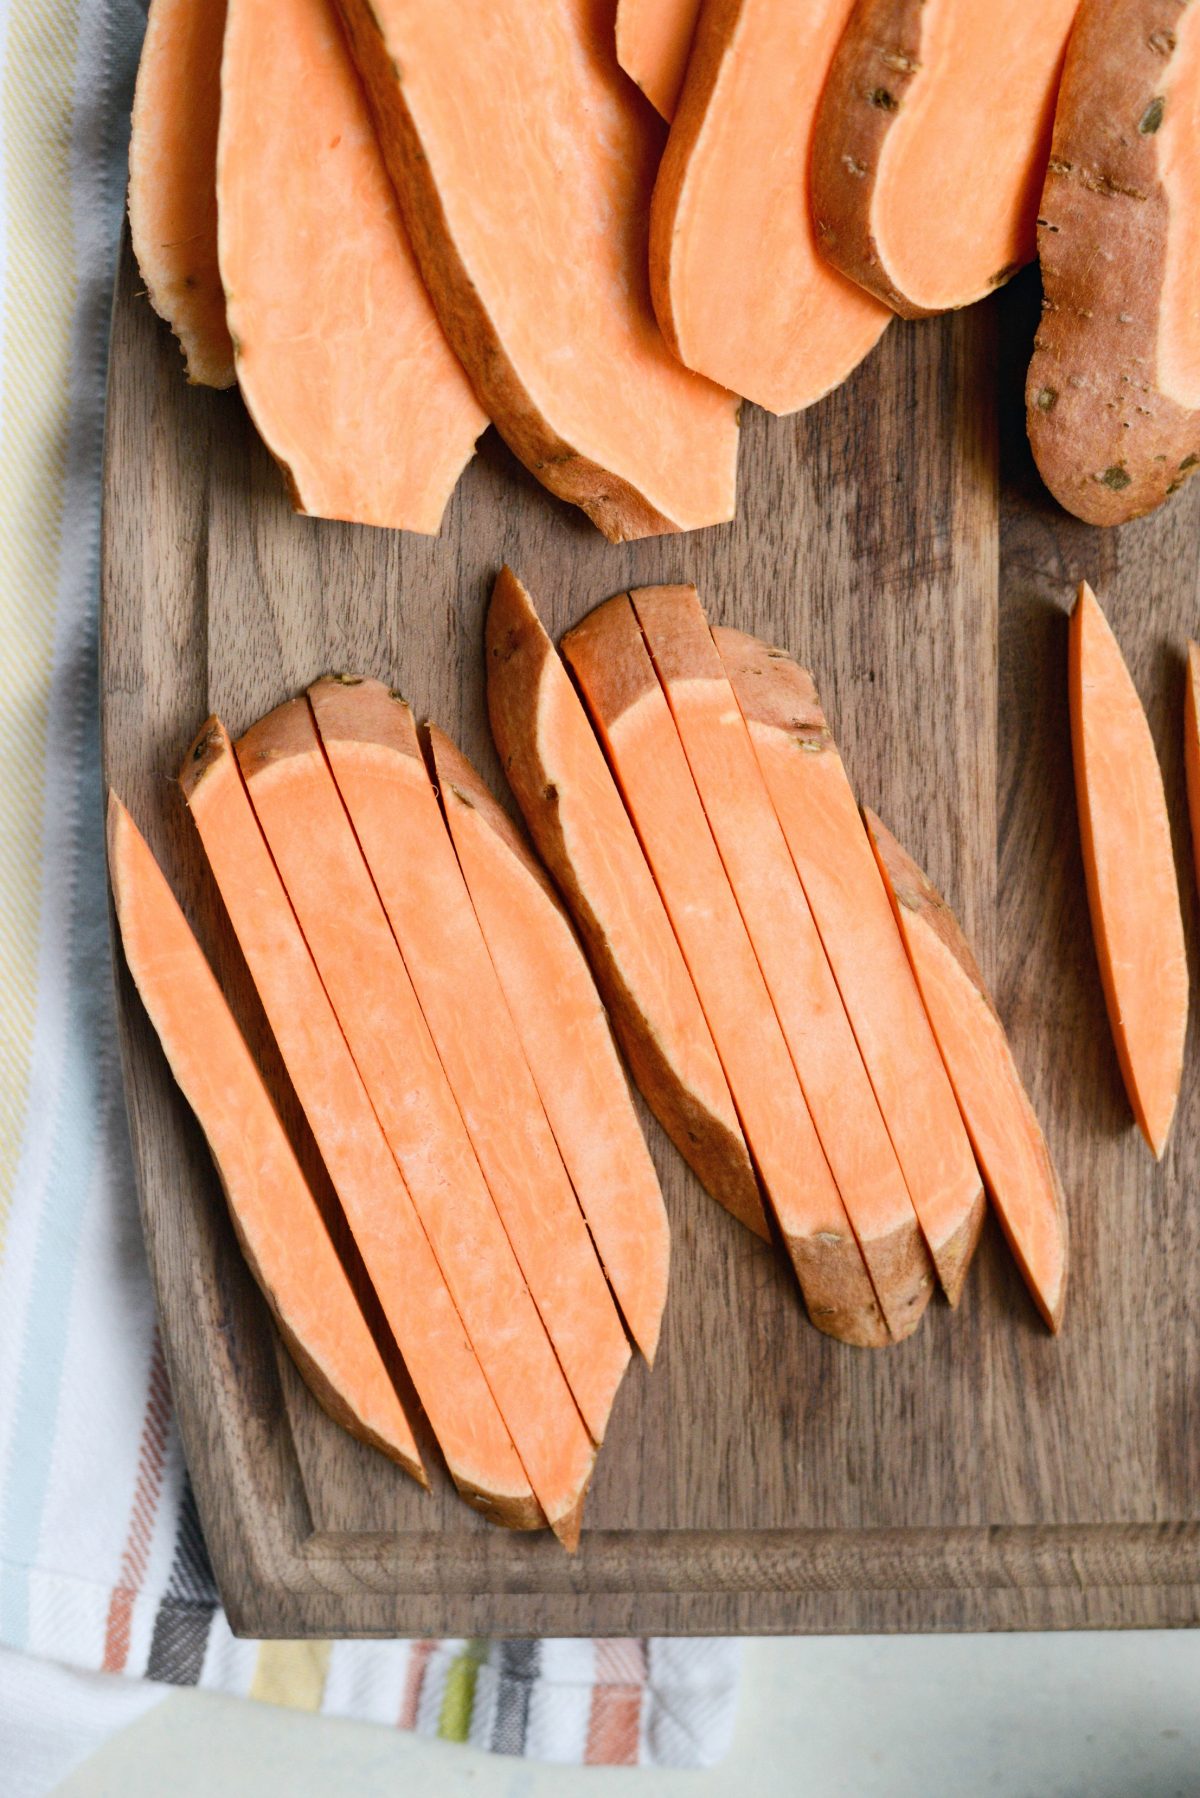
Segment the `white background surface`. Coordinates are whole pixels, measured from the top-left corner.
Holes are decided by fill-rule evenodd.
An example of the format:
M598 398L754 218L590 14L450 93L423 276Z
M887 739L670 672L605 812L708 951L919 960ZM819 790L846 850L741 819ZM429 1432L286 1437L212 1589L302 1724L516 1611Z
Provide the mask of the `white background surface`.
M748 1644L735 1752L720 1766L702 1774L554 1768L507 1760L374 1727L324 1720L194 1692L175 1693L107 1743L55 1789L58 1798L372 1798L375 1793L426 1798L691 1798L806 1798L959 1798L1197 1798L1200 1793L1200 1633L758 1640Z

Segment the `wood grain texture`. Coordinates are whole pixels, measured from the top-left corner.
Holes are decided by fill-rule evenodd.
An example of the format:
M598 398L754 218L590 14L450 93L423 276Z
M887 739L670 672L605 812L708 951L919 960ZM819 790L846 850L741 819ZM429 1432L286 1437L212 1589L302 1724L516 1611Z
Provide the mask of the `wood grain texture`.
M124 258L114 317L104 547L104 718L107 773L148 835L289 1109L290 1099L170 776L200 719L217 708L233 733L330 666L383 676L452 733L500 791L483 705L483 609L497 566L511 560L557 635L599 599L632 584L695 580L714 618L779 639L811 663L858 789L912 848L962 917L1007 1020L1065 1180L1077 1259L1063 1340L1050 1341L990 1225L958 1314L937 1303L909 1343L875 1355L841 1346L807 1326L786 1263L706 1197L643 1109L673 1225L673 1283L655 1373L637 1365L620 1393L572 1562L549 1540L494 1531L457 1502L435 1456L429 1497L325 1419L285 1359L236 1248L213 1172L117 956L123 1052L145 1227L188 1459L222 1592L235 1627L248 1634L629 1634L1132 1626L1200 1621L1200 1348L1185 1321L1200 1230L1187 1196L1200 1099L1187 1092L1166 1165L1156 1171L1133 1135L1105 1026L1074 829L1065 699L1065 603L1078 572L1092 574L1150 706L1178 819L1183 820L1178 724L1184 635L1195 626L1198 499L1108 539L1066 520L1038 493L1020 432L1021 378L1033 324L1027 281L992 304L927 325L897 325L843 390L791 421L746 416L737 522L709 532L615 547L537 486L489 434L434 542L294 517L235 397L189 390Z

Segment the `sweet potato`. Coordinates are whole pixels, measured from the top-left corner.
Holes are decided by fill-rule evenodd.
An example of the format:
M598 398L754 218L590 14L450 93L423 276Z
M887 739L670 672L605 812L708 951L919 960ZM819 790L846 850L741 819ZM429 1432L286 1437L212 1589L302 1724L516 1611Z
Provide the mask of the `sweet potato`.
M1200 178L1196 163L1196 121L1200 100L1200 32L1196 8L1158 0L1083 0L1069 50L1059 97L1038 233L1044 300L1026 390L1029 439L1042 477L1060 504L1091 524L1118 524L1149 511L1179 488L1200 463L1200 327L1195 304L1196 271L1200 256Z
M108 795L108 862L115 910L128 967L172 1072L208 1141L243 1252L298 1368L323 1408L344 1428L392 1458L423 1485L429 1484L411 1427L263 1080L216 980L151 851L116 794Z
M664 119L672 120L681 90L701 0L618 0L615 31L617 59L628 76L633 80Z
M236 744L238 760L261 828L362 1080L484 1374L542 1509L569 1549L577 1545L584 1496L595 1454L491 1198L404 964L326 761L306 698L286 702L251 728Z
M890 1338L857 1242L807 1108L775 1011L710 830L686 758L627 595L621 595L595 609L563 639L563 653L574 671L644 849L712 1031L746 1135L815 1325L845 1341L876 1347Z
M983 1190L957 1106L918 993L836 744L822 711L811 675L781 651L731 629L717 628L713 636L750 732L760 767L820 933L939 1277L951 1305L958 1301L978 1240L985 1209Z
M236 379L217 254L216 156L220 107L220 71L225 22L225 0L151 0L136 81L129 151L128 208L133 249L154 310L169 323L183 350L188 379L195 384L228 389Z
M866 822L913 971L996 1213L1036 1305L1052 1333L1060 1329L1065 1301L1068 1269L1068 1226L1062 1189L1042 1131L1025 1090L1004 1029L963 932L945 900L874 813L866 811Z
M1162 1158L1178 1098L1188 1011L1188 974L1179 895L1163 781L1146 717L1116 640L1088 583L1082 582L1071 618L1069 642L1069 687L1074 768L1082 850L1093 932L1107 1009L1121 1071L1136 1121L1157 1160Z
M611 5L565 0L548 9L540 0L340 0L425 281L449 337L488 413L515 453L552 492L579 505L613 541L731 519L735 502L737 408L735 398L680 367L663 343L646 293L646 231L661 133L616 63Z
M487 618L487 694L491 726L501 763L539 851L569 905L633 1078L661 1124L710 1194L758 1236L768 1235L756 1178L721 1063L665 909L613 778L574 688L534 609L530 595L507 567L497 579Z
M257 428L281 468L297 511L432 534L437 530L447 501L486 421L425 294L332 0L230 0L224 57L217 175L220 262L241 390Z
M667 341L683 363L779 415L807 406L840 383L875 344L893 313L822 258L804 193L818 97L853 0L812 0L800 9L772 0L705 0L688 64L686 79L654 190L650 234L651 288L656 314Z
M474 1149L516 1257L594 1443L602 1441L613 1399L629 1362L630 1349L494 969L426 769L410 707L376 681L330 678L315 684L309 695L330 766L402 955Z
M228 735L218 719L209 719L185 758L179 779L227 911L287 1069L388 1322L456 1485L467 1501L496 1521L517 1528L539 1528L546 1522L466 1334L396 1162L387 1144L254 815Z
M528 844L467 759L442 732L429 729L434 778L476 915L562 1157L626 1327L648 1362L653 1363L667 1294L670 1253L669 1225L657 1176L638 1122L604 1009L579 943L558 898Z
M1200 644L1189 640L1187 651L1184 740L1186 782L1194 864L1196 869L1197 887L1200 892Z
M819 104L810 175L812 204L821 250L836 267L906 317L924 316L981 299L1034 257L1036 218L1063 58L1077 0L856 0Z
M934 1273L906 1185L811 912L763 780L751 743L694 587L640 588L630 596L666 697L714 839L749 936L825 1156L852 1225L891 1335L898 1340L915 1330L934 1290Z

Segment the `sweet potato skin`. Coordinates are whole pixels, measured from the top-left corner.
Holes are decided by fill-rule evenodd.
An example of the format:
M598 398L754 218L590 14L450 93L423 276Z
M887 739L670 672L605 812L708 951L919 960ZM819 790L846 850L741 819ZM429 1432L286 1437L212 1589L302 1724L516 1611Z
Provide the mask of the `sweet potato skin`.
M818 241L824 254L835 266L902 316L914 319L931 315L895 290L886 276L869 223L870 205L880 154L892 120L920 64L922 0L881 0L870 8L856 7L836 51L818 113L809 175L811 201ZM852 111L844 113L840 97L843 92L855 95Z
M769 1235L754 1170L743 1138L699 1102L698 1096L681 1078L669 1048L624 978L604 924L579 881L560 821L560 797L540 756L536 724L538 690L548 662L557 656L524 587L510 569L504 568L496 581L486 625L487 693L490 722L501 763L537 848L565 899L585 945L592 970L635 1082L660 1123L707 1190L748 1228L764 1239Z
M1163 93L1180 46L1172 24L1184 25L1177 8L1152 0L1083 0L1068 49L1038 227L1044 301L1026 388L1027 429L1041 477L1059 503L1089 524L1118 525L1152 510L1178 489L1200 463L1200 416L1161 392L1156 381L1160 296L1170 216L1159 167Z
M516 455L553 494L580 507L607 539L618 542L678 531L680 523L663 515L638 488L590 459L557 434L522 381L503 346L481 296L456 249L436 185L406 101L403 67L394 57L381 20L368 0L338 0L356 63L370 99L380 141L398 193L411 242L446 335L473 382L478 399Z

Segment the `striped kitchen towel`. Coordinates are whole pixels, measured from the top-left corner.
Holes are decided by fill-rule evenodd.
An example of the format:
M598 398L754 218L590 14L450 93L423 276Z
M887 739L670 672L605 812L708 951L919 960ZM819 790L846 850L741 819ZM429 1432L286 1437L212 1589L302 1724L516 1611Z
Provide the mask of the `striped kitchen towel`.
M303 1708L378 1720L505 1752L558 1760L682 1766L713 1762L729 1744L737 1680L736 1645L711 1641L260 1643L234 1640L218 1604L174 1425L138 1224L114 1038L106 913L96 678L98 505L109 296L122 208L125 136L143 12L134 0L0 0L0 295L0 631L6 658L0 689L0 1564L0 1645L79 1668L221 1689Z

